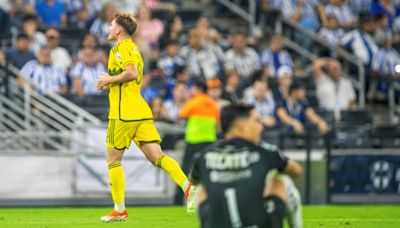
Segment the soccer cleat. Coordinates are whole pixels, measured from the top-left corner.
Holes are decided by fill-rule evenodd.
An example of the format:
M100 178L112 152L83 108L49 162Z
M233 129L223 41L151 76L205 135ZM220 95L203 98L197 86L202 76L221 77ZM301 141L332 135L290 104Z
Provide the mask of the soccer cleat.
M190 182L184 193L186 201L186 211L188 215L192 215L195 214L196 210L197 189L197 187L191 183Z
M103 216L99 219L104 222L110 222L121 221L125 221L128 217L128 215L127 210L123 210L122 212L119 212L115 210L113 210L108 214L109 215Z

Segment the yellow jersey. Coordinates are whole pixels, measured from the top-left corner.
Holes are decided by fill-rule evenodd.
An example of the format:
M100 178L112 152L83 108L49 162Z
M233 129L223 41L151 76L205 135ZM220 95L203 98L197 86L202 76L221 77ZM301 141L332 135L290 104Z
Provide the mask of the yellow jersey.
M129 37L115 45L110 51L108 63L108 74L112 76L117 75L123 72L128 64L133 64L136 66L138 73L138 78L135 80L119 84L113 84L110 86L109 97L110 108L109 115L109 119L117 119L123 121L137 121L151 119L153 118L151 110L146 102L141 95L140 92L143 76L143 61L140 53L135 43Z

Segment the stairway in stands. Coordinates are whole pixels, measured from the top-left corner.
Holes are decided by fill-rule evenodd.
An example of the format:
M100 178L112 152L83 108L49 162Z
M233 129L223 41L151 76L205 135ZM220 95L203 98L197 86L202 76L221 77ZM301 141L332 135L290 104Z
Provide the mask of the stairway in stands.
M68 152L70 143L72 139L72 132L89 125L98 126L101 124L101 120L83 109L57 94L42 95L33 91L31 85L27 84L21 87L17 82L16 77L18 70L10 65L0 65L0 72L0 149L1 153L14 153L19 152L24 153L28 152L30 153L47 151Z

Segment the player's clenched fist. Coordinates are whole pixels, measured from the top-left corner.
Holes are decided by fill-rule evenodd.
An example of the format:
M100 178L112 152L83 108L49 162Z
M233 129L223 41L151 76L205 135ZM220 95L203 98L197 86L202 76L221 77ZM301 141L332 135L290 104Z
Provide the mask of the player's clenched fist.
M103 73L102 76L101 76L97 79L96 88L99 90L107 89L111 83L110 84L110 80L111 76L106 73Z

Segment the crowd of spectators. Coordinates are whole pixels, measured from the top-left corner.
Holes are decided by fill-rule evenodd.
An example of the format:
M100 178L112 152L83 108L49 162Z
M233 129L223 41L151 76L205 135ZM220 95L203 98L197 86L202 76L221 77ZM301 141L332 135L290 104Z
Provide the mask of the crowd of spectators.
M282 36L276 35L255 41L244 31L238 30L223 33L216 28L207 17L202 16L190 27L184 26L184 21L175 13L180 1L135 0L130 1L82 0L21 0L16 1L1 1L0 6L0 24L6 24L13 35L9 46L3 46L0 52L0 60L5 59L21 70L21 81L28 80L35 84L39 93L56 92L62 94L74 94L79 97L101 94L95 88L96 79L106 70L108 49L111 45L107 40L107 31L110 22L117 12L132 12L136 15L138 26L134 39L140 49L146 65L142 93L151 106L156 119L176 123L182 122L178 117L179 111L189 97L193 79L205 80L208 87L208 94L220 107L231 102L253 103L263 118L263 123L269 127L286 125L296 133L302 133L306 121L316 126L321 133L328 131L327 123L319 117L315 109L323 109L335 112L337 119L341 110L357 110L355 91L350 81L344 77L341 63L337 60L334 48L321 54L321 58L307 65L295 58L285 47ZM274 8L280 11L283 16L318 35L324 41L332 45L346 49L365 65L369 77L379 79L370 83L370 97L377 91L385 93L384 79L400 78L399 72L394 71L395 65L400 63L398 48L400 41L400 14L399 1L381 0L324 0L259 0L265 13ZM62 31L68 27L85 32L76 47L68 49L59 45L63 37ZM169 14L165 19L153 18L152 11L161 9ZM306 48L311 44L299 35L292 37L294 41ZM306 101L309 96L316 96L319 106ZM304 83L310 77L315 89ZM311 71L304 73L308 67ZM163 83L155 85L154 81Z

